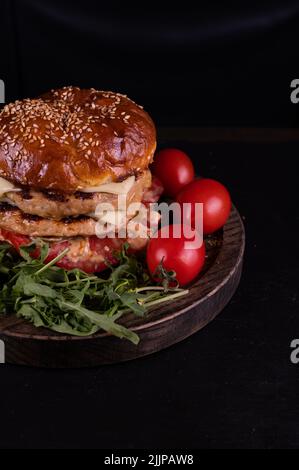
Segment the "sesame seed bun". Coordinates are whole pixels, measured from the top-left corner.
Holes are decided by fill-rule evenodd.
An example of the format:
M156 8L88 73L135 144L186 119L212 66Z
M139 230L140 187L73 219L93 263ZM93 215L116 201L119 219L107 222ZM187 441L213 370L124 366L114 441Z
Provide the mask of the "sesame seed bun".
M27 99L6 105L0 114L0 176L16 184L42 190L51 190L69 193L110 182L120 181L131 175L144 171L152 161L156 146L156 133L154 124L148 114L139 106L125 96L116 93L69 87L57 90L53 90L37 99Z

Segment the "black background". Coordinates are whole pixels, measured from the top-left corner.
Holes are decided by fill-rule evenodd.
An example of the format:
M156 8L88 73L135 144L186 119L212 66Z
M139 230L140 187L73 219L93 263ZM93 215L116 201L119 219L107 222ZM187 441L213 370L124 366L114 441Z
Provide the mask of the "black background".
M53 87L72 85L117 90L123 92L142 104L153 116L158 125L217 125L294 126L298 117L297 107L290 103L290 82L298 76L299 0L223 2L186 2L178 7L175 2L155 2L136 5L132 2L103 2L94 0L2 0L0 25L1 57L0 77L6 81L7 101L20 97L33 97Z
M247 243L244 272L239 290L222 314L206 328L178 345L149 357L128 363L87 370L37 370L7 365L0 367L1 384L0 389L0 447L127 448L299 448L299 406L298 401L299 367L290 362L291 340L299 338L298 299L298 211L297 206L298 144L265 145L241 144L189 144L185 142L176 144L189 152L201 173L220 179L227 184L245 220Z
M229 187L233 198L245 220L247 242L244 272L239 290L222 314L204 330L172 348L134 362L86 370L40 370L6 365L0 367L0 448L27 448L199 448L299 448L299 408L298 401L299 367L290 362L290 342L299 335L298 304L298 160L299 144L190 143L170 142L190 153L199 173L221 180ZM284 2L278 10L273 3L234 7L210 7L195 13L186 3L184 11L157 11L151 3L132 14L126 9L96 7L97 2L68 2L4 1L6 31L3 63L9 98L34 95L50 87L68 83L121 90L146 105L159 124L295 126L297 109L289 100L289 83L296 75L296 44L298 33L297 2Z

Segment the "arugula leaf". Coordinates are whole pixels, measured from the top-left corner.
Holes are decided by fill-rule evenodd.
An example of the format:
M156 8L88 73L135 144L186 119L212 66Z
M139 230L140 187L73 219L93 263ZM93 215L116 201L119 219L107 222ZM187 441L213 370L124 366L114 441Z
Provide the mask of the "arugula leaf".
M2 283L0 287L0 314L9 314L13 312L31 322L37 327L45 327L63 334L81 336L87 336L102 330L119 338L124 338L137 345L139 341L139 335L116 322L125 314L131 312L138 316L145 316L148 306L154 306L162 302L185 295L188 291L182 289L169 287L169 280L173 281L174 275L165 271L162 264L160 269L161 285L150 286L150 278L141 262L134 256L128 256L126 246L119 256L119 265L115 267L108 267L108 272L101 277L86 274L78 269L68 271L56 266L57 261L63 258L68 250L65 250L54 259L47 263L49 248L41 239L29 246L21 248L21 258L13 255L10 245L6 244L0 244L0 276ZM38 249L40 253L39 258L35 259L30 256Z
M21 316L30 321L37 327L41 327L45 325L38 311L33 307L29 304L23 304L16 314L20 317L22 317Z
M28 296L33 295L35 295L43 297L55 299L57 296L57 291L47 286L33 281L28 275L25 279L25 281L23 289L24 295Z

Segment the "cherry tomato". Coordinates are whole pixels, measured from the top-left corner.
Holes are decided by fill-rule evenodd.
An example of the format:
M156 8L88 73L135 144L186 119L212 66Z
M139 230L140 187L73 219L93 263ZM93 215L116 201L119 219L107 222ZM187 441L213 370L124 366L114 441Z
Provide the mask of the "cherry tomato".
M20 252L20 247L28 245L30 245L32 241L30 237L28 236L12 232L2 229L0 229L0 236L5 240L9 242L14 247L16 251ZM30 255L34 258L38 257L40 252L39 249L35 249Z
M177 200L180 204L187 203L192 203L191 212L189 215L189 220L191 217L191 225L195 227L195 203L203 203L203 234L211 234L224 226L229 216L231 208L231 199L228 191L225 186L215 180L202 178L204 179L195 180L184 188L177 196Z
M152 168L154 175L158 177L164 187L164 195L171 197L175 197L183 187L192 181L195 175L193 163L189 157L183 152L181 150L169 148L157 152Z
M154 278L158 267L162 260L164 268L168 271L175 271L179 284L183 286L189 283L199 274L203 267L205 260L205 246L203 242L200 247L188 247L188 242L194 241L194 237L185 236L183 232L184 227L177 225L175 226L165 226L160 229L157 235L157 238L152 238L149 243L147 251L147 263L149 270ZM181 230L181 234L180 238L176 238L175 228ZM187 235L191 231L185 226L185 232ZM169 236L167 239L166 237L169 229Z

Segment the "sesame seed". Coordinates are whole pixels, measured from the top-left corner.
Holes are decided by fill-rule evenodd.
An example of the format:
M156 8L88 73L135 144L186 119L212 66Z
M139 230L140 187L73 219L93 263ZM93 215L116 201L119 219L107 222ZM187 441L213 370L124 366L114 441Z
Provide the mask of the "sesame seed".
M72 87L64 87L63 90L52 90L49 98L27 99L6 105L0 113L0 147L6 152L7 158L18 159L27 159L29 154L24 147L21 153L15 153L10 149L15 147L19 149L22 143L33 144L38 141L39 148L45 148L49 139L53 145L65 145L69 146L73 143L84 158L89 159L95 147L99 147L102 142L100 128L109 128L109 132L119 138L118 131L113 129L111 120L122 120L126 125L131 117L124 109L129 109L126 105L127 96L109 91L105 92L92 89L84 97L84 102L76 103L79 89ZM81 165L83 160L78 160L76 164Z

